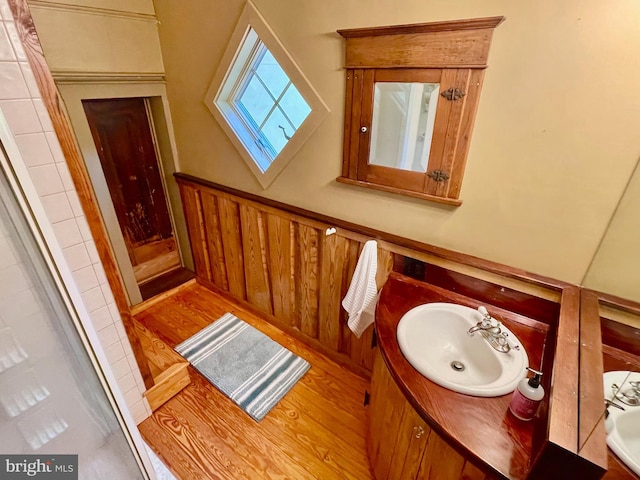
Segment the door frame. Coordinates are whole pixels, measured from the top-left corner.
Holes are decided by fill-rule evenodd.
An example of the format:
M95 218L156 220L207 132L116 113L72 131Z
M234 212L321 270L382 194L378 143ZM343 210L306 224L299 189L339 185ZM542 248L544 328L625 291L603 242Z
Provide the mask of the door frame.
M130 304L134 305L143 301L110 195L107 184L84 110L81 100L142 97L146 99L150 128L153 136L172 223L174 227L174 233L182 264L193 271L193 262L179 190L173 176L178 169L177 154L165 84L161 79L154 81L149 79L116 81L112 79L107 80L67 79L56 79L56 83L63 99L83 157L89 178L94 190Z

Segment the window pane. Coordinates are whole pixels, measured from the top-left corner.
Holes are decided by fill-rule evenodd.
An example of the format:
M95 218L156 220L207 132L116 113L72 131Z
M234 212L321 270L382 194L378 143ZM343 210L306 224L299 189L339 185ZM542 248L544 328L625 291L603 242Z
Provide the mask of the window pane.
M297 130L307 117L311 111L311 109L303 98L293 84L291 84L285 93L279 104Z
M262 131L267 140L269 141L275 151L276 155L278 155L289 140L285 137L292 137L294 130L280 110L281 109L276 108L267 120Z
M274 102L260 81L254 76L252 77L239 99L240 103L252 118L257 128L262 124L266 116L273 106Z
M290 81L288 77L266 47L265 48L265 53L256 69L256 71L275 99L278 99L287 85Z

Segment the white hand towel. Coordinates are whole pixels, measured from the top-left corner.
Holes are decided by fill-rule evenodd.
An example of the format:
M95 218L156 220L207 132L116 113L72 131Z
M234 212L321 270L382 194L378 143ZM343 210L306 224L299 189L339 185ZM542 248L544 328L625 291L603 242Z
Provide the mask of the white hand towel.
M377 242L374 240L369 240L365 244L359 258L348 290L342 302L342 305L349 315L348 322L348 326L358 339L370 324L374 322L375 309L377 301L377 288L376 283L377 261Z

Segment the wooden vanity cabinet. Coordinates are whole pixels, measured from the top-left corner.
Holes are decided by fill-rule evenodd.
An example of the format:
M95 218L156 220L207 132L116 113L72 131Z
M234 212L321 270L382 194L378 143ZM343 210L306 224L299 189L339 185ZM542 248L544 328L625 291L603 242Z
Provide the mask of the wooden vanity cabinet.
M372 390L369 408L369 419L368 450L370 462L376 480L406 480L436 478L440 480L481 480L489 477L452 448L433 430L426 423L407 400L391 376L379 351L375 355L371 386Z

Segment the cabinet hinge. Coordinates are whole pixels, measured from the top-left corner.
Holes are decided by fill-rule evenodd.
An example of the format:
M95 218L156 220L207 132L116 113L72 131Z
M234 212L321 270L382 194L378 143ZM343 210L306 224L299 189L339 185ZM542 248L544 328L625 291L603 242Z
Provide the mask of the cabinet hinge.
M370 394L369 392L365 390L364 394L364 398L363 405L366 406L370 403Z
M450 88L441 93L441 96L445 98L450 101L455 101L460 99L466 95L467 94L463 91L457 88Z
M428 173L427 176L434 180L434 181L439 182L445 181L449 179L449 175L445 172L441 170L435 170Z

